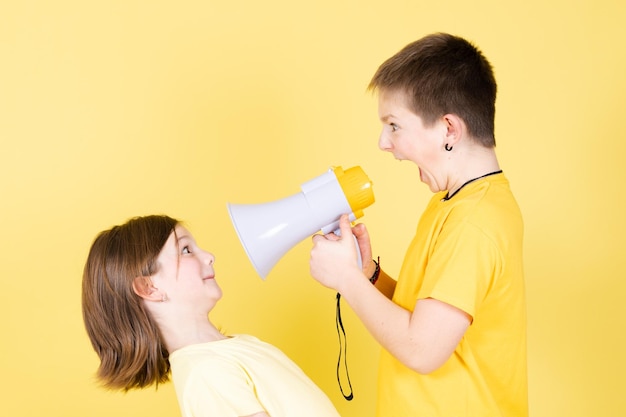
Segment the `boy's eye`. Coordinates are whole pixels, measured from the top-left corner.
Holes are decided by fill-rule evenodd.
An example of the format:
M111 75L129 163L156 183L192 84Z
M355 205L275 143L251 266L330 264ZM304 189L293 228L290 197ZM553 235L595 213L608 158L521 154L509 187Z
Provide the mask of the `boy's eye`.
M181 254L190 254L191 252L190 248L188 247L190 246L186 246L184 247L183 247L181 252L183 253Z
M399 128L395 123L391 123L390 125L392 132L395 132Z

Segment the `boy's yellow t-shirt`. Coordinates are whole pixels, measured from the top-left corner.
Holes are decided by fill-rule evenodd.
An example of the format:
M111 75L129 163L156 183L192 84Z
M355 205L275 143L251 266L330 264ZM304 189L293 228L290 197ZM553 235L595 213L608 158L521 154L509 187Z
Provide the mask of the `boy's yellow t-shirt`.
M421 375L407 368L383 349L379 368L377 416L456 416L486 417L495 416L527 416L527 378L526 313L522 255L523 235L522 216L505 177L499 172L468 184L449 200L444 199L445 193L437 193L430 202L420 220L416 234L408 249L398 280L393 301L412 312L418 299L433 298L461 309L472 317L472 323L454 353L442 367L427 375Z

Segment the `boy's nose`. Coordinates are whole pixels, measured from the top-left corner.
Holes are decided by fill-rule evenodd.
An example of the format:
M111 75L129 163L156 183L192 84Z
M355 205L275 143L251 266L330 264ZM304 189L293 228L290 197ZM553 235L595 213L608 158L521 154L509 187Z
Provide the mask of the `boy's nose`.
M389 142L385 137L384 131L383 133L381 133L379 137L378 144L379 149L385 151L389 151L390 149L390 144Z

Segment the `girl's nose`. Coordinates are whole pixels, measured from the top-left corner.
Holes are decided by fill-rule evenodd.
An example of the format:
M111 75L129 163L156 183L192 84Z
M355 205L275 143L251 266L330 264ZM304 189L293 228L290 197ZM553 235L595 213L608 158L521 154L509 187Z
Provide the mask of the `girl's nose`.
M215 257L212 253L208 252L205 252L204 262L208 265L213 265L215 261Z

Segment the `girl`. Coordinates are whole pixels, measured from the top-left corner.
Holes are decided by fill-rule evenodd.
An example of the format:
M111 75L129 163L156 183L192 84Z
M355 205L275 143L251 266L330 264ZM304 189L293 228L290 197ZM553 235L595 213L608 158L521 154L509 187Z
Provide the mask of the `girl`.
M91 247L83 274L82 293L83 317L90 340L101 361L97 375L105 387L124 391L156 385L172 379L183 416L253 417L308 416L338 416L337 412L325 394L280 350L249 335L225 335L209 320L208 315L223 294L215 279L214 255L198 247L192 235L172 217L155 215L134 218L99 234Z

